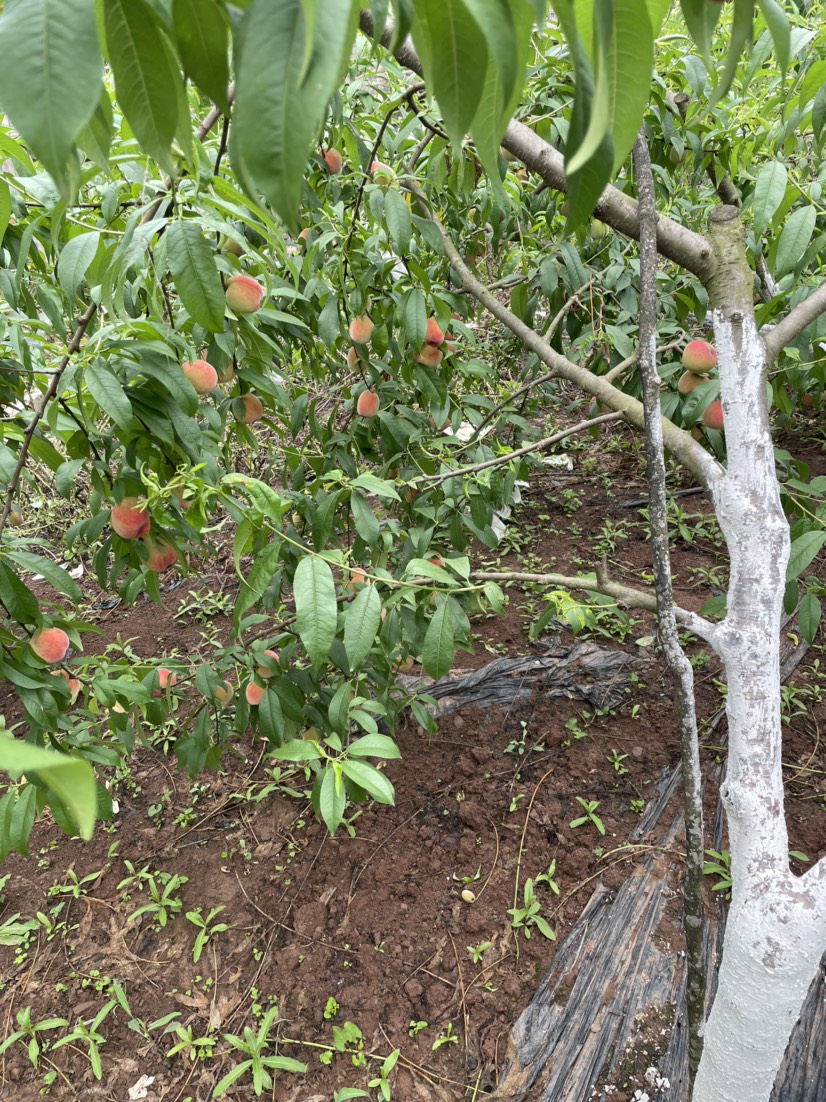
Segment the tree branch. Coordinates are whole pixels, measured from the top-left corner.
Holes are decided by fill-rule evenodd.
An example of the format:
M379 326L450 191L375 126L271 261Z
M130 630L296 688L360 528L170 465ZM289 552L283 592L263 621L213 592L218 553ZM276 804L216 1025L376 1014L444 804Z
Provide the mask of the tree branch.
M419 485L425 483L439 484L450 479L467 475L507 463L538 451L542 451L568 437L597 425L616 420L623 415L619 412L612 412L576 424L551 436L483 462L429 476L418 476L411 480L411 484Z
M763 338L768 363L773 362L784 347L790 343L810 324L826 311L826 281L806 299L800 303L768 332Z
M569 576L558 574L538 574L518 572L471 571L471 580L486 580L510 582L527 582L548 586L589 591L614 598L617 602L630 607L653 613L657 611L656 595L652 591L638 590L610 580L600 569L595 576ZM684 627L707 641L716 633L715 625L689 610L674 606L674 611L678 622Z
M67 345L67 350L53 374L38 406L25 430L18 458L9 483L0 520L0 533L1 535L12 508L13 501L28 454L35 431L47 408L49 403L56 393L62 376L79 346L87 328L97 311L97 305L92 303L86 309L78 321L77 325Z
M629 422L642 429L644 425L643 406L637 399L620 391L603 377L575 364L556 351L532 329L500 302L473 274L463 260L438 217L431 211L425 194L412 177L405 177L401 183L420 200L423 215L433 222L441 234L446 255L462 285L474 295L490 313L504 324L544 363L561 377L577 385L614 411L622 413ZM662 429L666 445L704 485L711 486L723 473L722 468L691 435L663 418Z

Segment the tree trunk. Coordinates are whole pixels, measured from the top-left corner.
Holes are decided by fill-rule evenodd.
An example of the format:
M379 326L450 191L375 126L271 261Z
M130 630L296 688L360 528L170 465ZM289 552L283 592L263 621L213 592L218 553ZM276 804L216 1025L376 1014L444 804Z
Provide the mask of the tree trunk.
M742 230L735 207L722 207L712 215L709 236L714 256L714 274L709 282L728 457L727 472L712 485L715 509L731 555L726 618L710 639L726 667L729 738L728 774L721 793L727 814L733 887L716 995L706 1026L704 1047L692 1102L768 1102L794 1024L823 953L826 922L823 863L798 880L790 873L782 781L779 650L780 626L789 549L789 528L781 507L765 398L766 354L753 317L751 273L746 262Z

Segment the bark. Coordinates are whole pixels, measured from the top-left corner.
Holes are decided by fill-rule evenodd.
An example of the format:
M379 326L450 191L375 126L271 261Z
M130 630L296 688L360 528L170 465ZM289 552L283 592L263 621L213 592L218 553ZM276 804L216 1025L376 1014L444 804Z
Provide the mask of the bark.
M728 459L728 472L711 486L717 516L728 545L731 563L727 613L712 642L726 667L729 738L728 774L721 793L727 815L733 886L716 995L705 1029L705 1044L692 1102L768 1102L794 1025L823 952L826 929L822 866L799 880L790 873L783 795L781 742L779 637L790 531L781 507L765 398L766 350L755 326L752 301L752 277L746 261L743 231L735 207L724 207L713 213L709 232L715 272L708 283L717 352Z
M688 1059L689 1085L694 1081L702 1052L706 986L705 971L703 890L704 843L702 785L692 667L679 641L673 592L668 534L666 478L661 422L660 381L656 365L656 283L657 261L654 185L648 148L642 130L636 141L633 153L640 219L640 299L638 367L642 383L645 418L645 451L649 501L648 512L653 558L659 639L673 685L681 751L683 800L686 844L686 865L683 889L684 923L687 963L686 998L688 1024Z

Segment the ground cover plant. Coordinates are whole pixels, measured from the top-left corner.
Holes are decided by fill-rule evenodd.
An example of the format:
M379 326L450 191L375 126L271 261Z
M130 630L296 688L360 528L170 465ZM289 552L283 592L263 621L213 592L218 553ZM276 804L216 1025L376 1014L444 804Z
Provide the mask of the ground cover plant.
M240 755L266 760L269 783L250 773L247 801L301 797L334 838L356 836L403 783L398 749L410 722L434 737L433 701L404 674L443 678L516 583L524 589L534 638L553 625L633 640L634 617L657 613L656 639L672 677L684 774L690 1097L767 1099L824 946L823 862L794 867L784 802L780 647L784 608L811 644L820 626L823 475L792 438L776 448L771 435L821 407L826 286L820 279L825 60L819 7L685 0L679 10L637 0L590 6L508 0L379 3L284 2L17 0L2 9L0 252L3 429L0 594L7 727L0 748L11 782L0 802L0 852L26 855L43 815L69 835L116 822L133 755L172 753L192 785L190 805L159 792L147 815L185 830L199 818L200 780ZM173 1042L166 1056L199 1064L237 1053L208 1086L216 1096L304 1074L305 1060L280 1052L289 1036L277 1007L251 1000L253 1021L220 1034L216 1002L200 1036L171 1011L148 1022L116 978L87 977L102 997L91 1015L35 1018L18 1000L3 1043L38 1071L46 1046L55 1090L61 1050L82 1054L95 1080L103 1078L108 1023L120 1017L152 1047L161 1029ZM523 546L505 571L492 561L520 483L545 476L544 454L614 422L644 434L647 490L640 521L615 517L563 564ZM192 935L192 966L235 939L229 899L191 894L192 874L126 853L116 910L147 945L166 927ZM728 851L705 854L695 694L686 633L709 644L726 690ZM546 910L560 889L551 851L523 874L518 858L508 923L516 946L554 940ZM120 858L113 847L104 864L51 885L66 906L9 919L8 944L24 955L32 938L64 936L71 911ZM186 645L159 631L152 650L101 632L102 598L176 606ZM703 883L709 864L731 894L724 952L708 1019L702 961ZM555 813L592 854L612 826L604 792L583 790ZM715 548L690 566L721 591L707 603L673 600L675 537ZM653 565L620 583L608 561L636 522L652 545ZM398 1044L371 1055L366 1089L385 1097L403 1061ZM324 1053L368 1061L359 1025L338 1022ZM584 498L560 476L547 495L573 534ZM674 491L673 463L709 495L712 511L692 513ZM631 751L613 743L599 756L619 784ZM590 716L567 715L563 743L587 742ZM450 869L462 883L457 904L476 907L475 871ZM430 1051L454 1048L456 1023L445 1021ZM524 719L509 753L534 759ZM478 819L455 791L457 821L478 830ZM466 959L484 968L486 928ZM325 924L310 913L304 933L313 943ZM249 859L243 835L226 859ZM508 815L527 793L509 792Z

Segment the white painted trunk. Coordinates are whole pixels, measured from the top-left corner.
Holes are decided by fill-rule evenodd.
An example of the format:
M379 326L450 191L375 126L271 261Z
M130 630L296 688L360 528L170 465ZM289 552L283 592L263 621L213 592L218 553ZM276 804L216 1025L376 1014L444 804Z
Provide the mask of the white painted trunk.
M782 783L779 657L780 624L789 548L788 526L781 507L765 403L764 349L750 312L715 311L714 322L728 456L727 472L713 487L715 508L729 548L731 571L726 618L710 639L726 667L729 758L723 798L727 814L733 886L716 997L704 1031L704 1050L692 1097L693 1102L768 1102L790 1035L824 949L826 918L823 862L801 879L790 874Z

